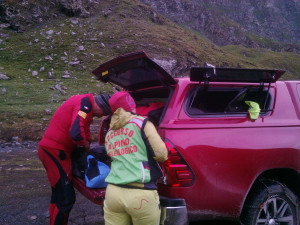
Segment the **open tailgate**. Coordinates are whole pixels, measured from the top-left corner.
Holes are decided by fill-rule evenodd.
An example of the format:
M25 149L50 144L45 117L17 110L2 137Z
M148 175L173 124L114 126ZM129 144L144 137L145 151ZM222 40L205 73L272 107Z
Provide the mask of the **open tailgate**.
M105 83L110 82L119 86L129 91L135 91L140 89L151 88L161 86L168 86L176 84L176 82L172 76L161 67L148 57L145 52L136 52L120 56L102 64L97 68L92 73L100 80Z

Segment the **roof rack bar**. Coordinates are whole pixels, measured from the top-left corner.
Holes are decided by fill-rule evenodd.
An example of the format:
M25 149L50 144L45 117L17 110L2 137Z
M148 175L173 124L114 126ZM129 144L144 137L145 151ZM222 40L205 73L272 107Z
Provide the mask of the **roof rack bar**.
M209 80L209 82L237 82L256 83L265 82L263 83L275 82L286 72L282 70L259 69L253 69L231 68L225 68L203 67L192 67L190 71L190 81L202 81Z

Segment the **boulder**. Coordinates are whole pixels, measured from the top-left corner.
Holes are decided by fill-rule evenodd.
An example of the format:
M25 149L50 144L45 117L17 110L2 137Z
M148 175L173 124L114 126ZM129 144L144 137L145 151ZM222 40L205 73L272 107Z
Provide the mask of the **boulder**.
M45 115L51 115L51 113L52 113L50 109L45 109L44 112Z
M153 61L155 62L168 72L170 74L172 74L172 72L176 65L177 61L174 59L167 60L165 59L158 59L154 58Z
M71 77L70 73L68 71L64 71L64 75L63 73L62 78L67 79Z
M54 72L53 71L49 71L48 74L48 79L53 79L54 76Z
M9 80L10 79L6 74L2 73L0 73L0 80Z
M83 6L88 6L81 0L72 1L68 0L61 0L59 3L59 7L60 11L67 15L68 16L74 17L74 16L84 17L88 17L90 16L90 12Z

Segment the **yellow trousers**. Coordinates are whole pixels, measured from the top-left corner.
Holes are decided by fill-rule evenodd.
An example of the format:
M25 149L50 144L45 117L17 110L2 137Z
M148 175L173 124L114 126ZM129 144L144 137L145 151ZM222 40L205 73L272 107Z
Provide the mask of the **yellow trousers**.
M114 185L108 184L106 191L105 199L104 204L104 215L105 225L130 225L131 220L133 225L159 225L160 215L160 205L159 198L158 194L156 190L148 190L127 188L119 187Z

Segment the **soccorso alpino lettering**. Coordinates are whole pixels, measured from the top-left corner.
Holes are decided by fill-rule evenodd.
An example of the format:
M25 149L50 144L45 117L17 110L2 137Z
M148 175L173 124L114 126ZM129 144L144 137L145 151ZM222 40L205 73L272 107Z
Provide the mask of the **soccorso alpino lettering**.
M137 152L137 147L136 145L130 146L130 139L128 138L129 137L133 137L132 136L134 133L134 131L129 129L130 128L120 128L120 129L112 131L107 135L105 144L107 148L108 154L111 157L118 156L126 154L130 154L136 152ZM117 141L113 142L114 137L118 136L120 135L124 135L128 136L126 139L116 140Z

